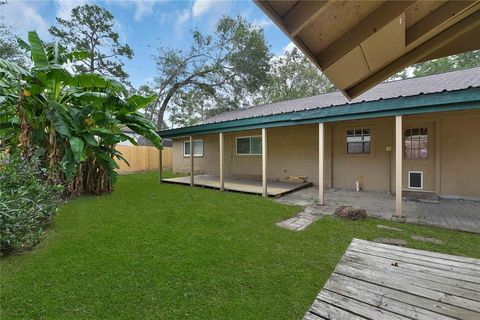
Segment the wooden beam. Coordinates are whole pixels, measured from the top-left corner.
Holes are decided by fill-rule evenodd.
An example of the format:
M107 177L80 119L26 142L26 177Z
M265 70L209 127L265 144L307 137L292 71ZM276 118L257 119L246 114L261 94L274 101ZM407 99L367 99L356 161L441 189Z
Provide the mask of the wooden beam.
M318 204L320 205L324 205L324 154L325 136L324 123L319 123L319 184L318 182L319 190L319 197Z
M336 61L361 43L391 21L399 16L404 12L416 1L387 1L375 10L357 24L350 30L317 55L318 62L322 69L324 69Z
M395 218L403 218L402 207L402 190L403 168L403 133L402 116L396 116L395 119L395 193Z
M425 57L433 53L459 37L480 25L480 10L479 10L441 32L427 41L413 49L396 60L379 70L345 91L349 97L354 98L379 83L385 80L397 72L421 60Z
M194 155L193 140L193 136L190 136L190 157L191 161L190 164L191 168L190 173L190 186L194 186Z
M219 135L219 171L220 187L220 191L224 191L224 136L223 132L220 132Z
M324 0L322 1L300 1L284 16L282 20L286 30L288 34L292 37L296 36L307 25L317 17L324 12L333 1Z
M469 7L475 5L475 3L471 1L447 1L447 2L429 14L413 25L409 27L406 31L406 45L410 44L436 28Z
M262 194L263 198L268 196L267 189L267 133L266 128L262 128Z
M159 180L160 184L162 183L163 175L163 159L162 154L163 148L159 150Z

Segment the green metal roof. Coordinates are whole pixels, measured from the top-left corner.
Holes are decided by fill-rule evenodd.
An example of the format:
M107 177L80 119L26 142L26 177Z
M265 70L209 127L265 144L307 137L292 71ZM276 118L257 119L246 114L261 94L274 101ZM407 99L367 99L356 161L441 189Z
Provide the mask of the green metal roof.
M480 86L456 91L449 91L405 97L355 103L294 112L263 116L213 123L202 124L194 126L161 131L159 133L162 138L172 138L193 135L238 131L294 125L362 119L400 115L408 115L452 111L480 109Z

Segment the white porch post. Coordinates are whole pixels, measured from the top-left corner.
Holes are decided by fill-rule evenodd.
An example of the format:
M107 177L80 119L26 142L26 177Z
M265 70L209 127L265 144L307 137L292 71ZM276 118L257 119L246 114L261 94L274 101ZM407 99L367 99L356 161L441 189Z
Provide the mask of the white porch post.
M163 173L163 167L162 150L164 149L160 149L159 152L159 180L160 184L162 183Z
M267 135L266 128L262 128L262 187L263 187L262 191L262 195L263 197L267 197L267 146Z
M319 178L319 197L318 204L320 205L324 205L324 143L324 135L325 137L324 130L324 123L319 123Z
M193 136L190 136L190 157L191 161L190 166L191 164L190 177L190 186L194 186L194 153L193 140Z
M396 116L395 119L395 196L396 198L395 215L396 218L403 218L402 209L402 190L403 166L402 162L403 158L403 133L402 116Z
M219 135L219 171L220 187L220 191L224 191L224 136L222 132L220 132Z

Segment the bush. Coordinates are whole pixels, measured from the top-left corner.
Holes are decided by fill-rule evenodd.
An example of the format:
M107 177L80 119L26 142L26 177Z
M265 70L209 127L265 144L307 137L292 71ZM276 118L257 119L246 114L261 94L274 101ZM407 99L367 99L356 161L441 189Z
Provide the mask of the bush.
M357 208L355 208L351 206L340 206L335 210L334 215L338 217L351 220L355 220L364 219L367 215L367 213L365 209Z
M0 252L4 254L19 250L30 248L39 242L46 227L54 216L57 210L58 205L62 193L63 187L53 181L47 183L47 173L46 169L42 168L37 158L33 157L26 158L16 154L2 154L0 162Z

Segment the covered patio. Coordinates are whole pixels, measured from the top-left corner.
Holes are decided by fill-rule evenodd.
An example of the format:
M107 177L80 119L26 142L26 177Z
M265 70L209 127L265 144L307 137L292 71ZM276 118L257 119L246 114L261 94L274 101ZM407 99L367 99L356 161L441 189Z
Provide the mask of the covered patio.
M235 177L229 177L224 179L223 185L223 189L227 191L231 191L261 195L263 192L262 179L250 179ZM311 186L312 182L298 181L280 181L277 180L273 181L269 181L268 184L267 195L270 196L277 197ZM209 175L195 175L193 181L194 186L200 186L215 189L221 189L221 182L219 176ZM181 177L162 179L162 182L189 185L191 184L191 179L188 175L184 177Z
M312 210L321 214L333 214L336 208L340 206L351 206L366 209L369 216L390 220L395 218L395 196L385 192L359 192L342 189L329 189L325 190L325 206L316 206L318 199L318 187L310 187L287 195L277 200L282 203L312 207L319 210ZM439 199L438 203L427 203L402 199L402 205L406 223L432 226L455 230L480 233L480 202L474 201L451 199Z

